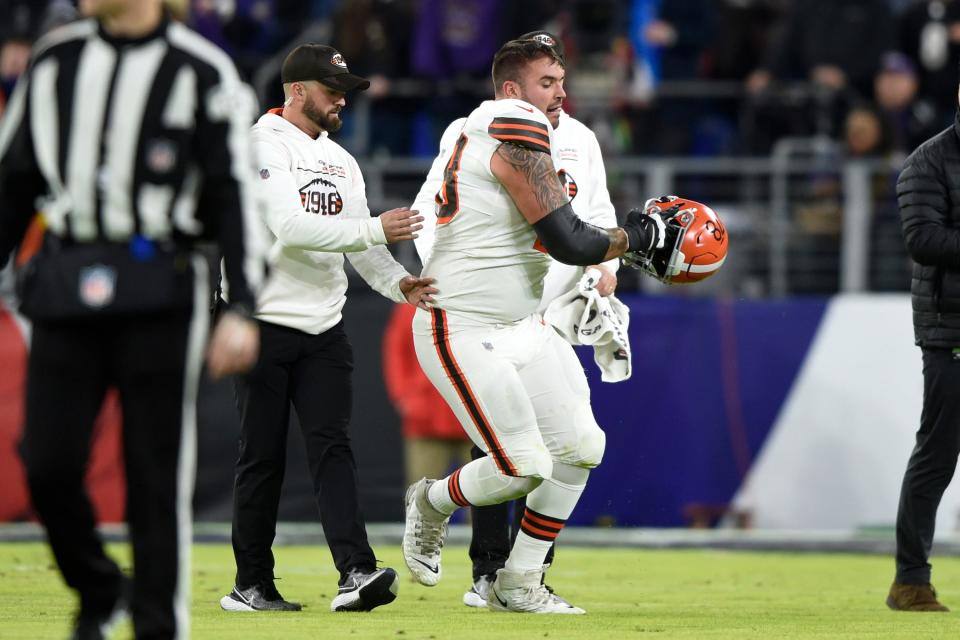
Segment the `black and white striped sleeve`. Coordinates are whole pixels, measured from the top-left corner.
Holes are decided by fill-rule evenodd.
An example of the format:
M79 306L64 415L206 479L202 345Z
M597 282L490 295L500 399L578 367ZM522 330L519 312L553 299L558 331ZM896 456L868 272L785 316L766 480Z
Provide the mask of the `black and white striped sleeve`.
M19 81L0 123L0 266L5 265L11 253L20 242L36 211L36 202L45 190L44 179L37 164L29 115L29 71Z

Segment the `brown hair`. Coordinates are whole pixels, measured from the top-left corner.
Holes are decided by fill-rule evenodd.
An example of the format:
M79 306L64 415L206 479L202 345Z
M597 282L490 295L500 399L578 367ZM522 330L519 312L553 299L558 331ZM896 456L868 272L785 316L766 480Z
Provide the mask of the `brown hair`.
M519 82L521 71L527 64L542 57L546 57L564 67L564 60L558 56L554 48L536 40L526 39L508 41L495 54L492 66L492 77L496 94L500 95L503 84L508 81Z

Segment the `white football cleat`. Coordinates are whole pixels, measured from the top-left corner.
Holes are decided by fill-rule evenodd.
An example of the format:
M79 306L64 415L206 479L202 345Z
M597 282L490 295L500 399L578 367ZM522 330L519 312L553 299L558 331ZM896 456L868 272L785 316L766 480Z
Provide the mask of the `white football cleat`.
M542 570L534 570L516 573L501 569L497 573L497 579L489 589L487 603L490 611L544 614L585 614L585 610L575 606L550 591L542 582Z
M423 478L409 487L406 493L406 520L402 546L403 559L418 583L427 586L435 586L441 579L441 549L444 543L449 516L438 511L427 501L427 491L430 485L436 481Z

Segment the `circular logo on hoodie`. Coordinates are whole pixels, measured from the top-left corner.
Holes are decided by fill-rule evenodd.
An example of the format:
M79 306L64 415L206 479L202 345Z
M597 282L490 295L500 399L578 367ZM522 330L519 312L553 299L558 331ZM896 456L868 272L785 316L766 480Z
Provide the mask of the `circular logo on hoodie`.
M332 182L319 177L311 180L305 185L299 189L302 206L306 212L319 215L330 216L338 215L342 212L344 203L336 185Z

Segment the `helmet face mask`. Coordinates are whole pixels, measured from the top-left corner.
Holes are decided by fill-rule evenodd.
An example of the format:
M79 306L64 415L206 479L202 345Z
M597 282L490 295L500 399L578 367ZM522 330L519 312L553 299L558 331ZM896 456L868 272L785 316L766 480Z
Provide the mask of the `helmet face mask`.
M624 258L627 264L643 271L652 277L666 284L680 284L698 282L711 276L723 265L728 247L728 236L724 225L710 207L698 202L674 196L664 196L646 201L644 212L648 214L655 213L660 215L667 226L675 228L674 242L643 257L635 255Z

